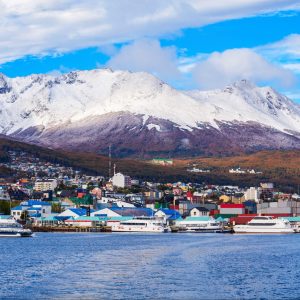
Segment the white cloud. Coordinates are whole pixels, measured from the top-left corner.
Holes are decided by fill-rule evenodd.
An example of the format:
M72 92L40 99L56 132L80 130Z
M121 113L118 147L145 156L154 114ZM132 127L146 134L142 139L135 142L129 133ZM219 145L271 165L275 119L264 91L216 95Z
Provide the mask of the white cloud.
M179 76L179 71L177 67L176 47L161 47L160 43L156 40L143 39L145 40L140 40L128 45L123 46L119 52L114 56L110 59L107 65L113 69L117 69L135 71L144 71L149 72L165 80L174 79Z
M221 88L228 84L241 79L248 79L258 84L261 83L272 83L283 87L287 87L293 85L295 81L295 78L292 72L281 67L270 63L257 53L250 49L233 49L227 50L221 53L217 52L212 53L207 59L201 62L197 63L193 71L194 77L201 89Z
M197 27L224 20L238 18L275 11L300 8L300 4L295 4L295 0L220 0L216 1L202 0L151 0L116 0L112 1L102 0L62 0L58 1L48 0L39 1L31 0L0 0L0 29L1 33L0 40L0 63L14 60L29 55L43 55L70 51L93 46L99 47L104 45L130 41L143 38L158 38L166 34L171 34L184 28L191 27Z
M273 59L274 59L278 60L279 58L283 60L290 59L288 60L295 59L299 59L300 57L300 34L292 34L279 41L274 43L265 45L260 47L257 47L256 50L257 51Z
M256 48L255 51L268 58L273 63L281 64L284 68L292 71L296 74L300 75L300 34L292 34L277 42L261 46Z

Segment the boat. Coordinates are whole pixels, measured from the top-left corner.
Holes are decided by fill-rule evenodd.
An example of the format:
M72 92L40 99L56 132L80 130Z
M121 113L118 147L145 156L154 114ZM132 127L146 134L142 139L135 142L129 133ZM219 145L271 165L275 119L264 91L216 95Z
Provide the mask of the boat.
M0 219L0 237L31 237L33 233L30 229L24 229L22 225L17 222L16 220L12 219Z
M232 230L236 233L295 233L295 228L292 227L290 222L288 220L282 219L276 219L271 216L259 216L255 217L245 225L235 225Z
M156 218L152 217L135 217L130 220L122 221L112 225L111 228L112 232L145 232L158 233L167 232L168 230L165 226L162 221Z
M214 233L218 233L225 232L222 223L216 221L214 218L210 217L187 217L187 218L177 221L175 225L171 227L171 231L174 232L183 232Z

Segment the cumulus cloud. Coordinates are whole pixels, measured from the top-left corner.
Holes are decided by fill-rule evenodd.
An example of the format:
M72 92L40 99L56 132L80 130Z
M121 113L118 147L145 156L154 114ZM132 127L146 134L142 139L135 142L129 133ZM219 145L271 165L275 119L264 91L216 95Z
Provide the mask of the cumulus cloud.
M9 0L0 2L0 29L1 33L0 40L0 63L14 60L29 55L44 55L65 52L93 46L98 47L115 43L121 43L143 38L158 38L166 34L171 34L184 28L193 27L198 27L215 22L275 11L300 8L300 4L295 4L295 0L220 0L216 1L182 0L116 0L112 1L102 0L62 0L58 1L48 0L39 1L31 0Z
M270 63L254 51L250 49L242 49L232 49L221 52L214 52L205 60L196 64L193 70L192 70L194 77L200 88L204 89L221 88L228 84L241 79L248 79L258 84L261 83L275 84L282 87L287 87L292 86L295 82L295 78L292 72L281 67Z
M123 46L119 52L114 56L110 59L107 65L114 69L126 70L135 71L144 71L149 72L161 78L166 80L175 78L179 75L179 71L177 67L176 47L161 47L160 43L156 40L143 39L145 40L134 41L136 42Z

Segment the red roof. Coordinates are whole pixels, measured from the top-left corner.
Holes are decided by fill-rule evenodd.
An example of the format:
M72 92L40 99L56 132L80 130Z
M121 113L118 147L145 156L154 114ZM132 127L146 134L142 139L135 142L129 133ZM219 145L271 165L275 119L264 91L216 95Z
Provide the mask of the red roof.
M220 207L223 208L243 208L245 207L244 204L235 204L223 203L225 204L221 204Z

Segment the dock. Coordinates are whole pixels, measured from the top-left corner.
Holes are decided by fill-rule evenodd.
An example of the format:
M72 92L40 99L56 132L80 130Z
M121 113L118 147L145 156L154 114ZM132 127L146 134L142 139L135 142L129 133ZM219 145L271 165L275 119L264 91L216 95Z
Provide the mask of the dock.
M110 226L92 227L83 227L63 226L27 226L26 228L30 229L34 232L111 232L111 228Z

